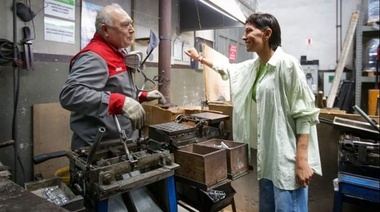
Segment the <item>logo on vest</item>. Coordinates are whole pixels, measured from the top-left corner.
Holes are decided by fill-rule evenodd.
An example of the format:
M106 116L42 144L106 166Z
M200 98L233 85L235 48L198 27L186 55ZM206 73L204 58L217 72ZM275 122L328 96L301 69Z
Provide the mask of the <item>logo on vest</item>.
M117 72L124 70L121 68L123 67L118 67L114 70Z

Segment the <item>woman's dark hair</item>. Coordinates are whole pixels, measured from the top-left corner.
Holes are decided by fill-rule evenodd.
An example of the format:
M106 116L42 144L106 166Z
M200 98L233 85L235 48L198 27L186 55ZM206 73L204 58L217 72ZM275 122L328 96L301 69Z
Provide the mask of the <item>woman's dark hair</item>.
M281 30L279 24L277 20L273 15L265 13L254 13L248 17L245 23L245 24L249 24L253 25L262 31L266 29L266 28L270 28L272 30L272 34L270 38L269 39L269 44L271 49L275 51L279 45L280 47L281 45Z

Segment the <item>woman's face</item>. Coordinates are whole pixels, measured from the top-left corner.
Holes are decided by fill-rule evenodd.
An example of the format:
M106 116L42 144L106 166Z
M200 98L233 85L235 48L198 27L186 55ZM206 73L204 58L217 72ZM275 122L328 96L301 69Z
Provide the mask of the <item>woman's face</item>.
M259 52L266 46L270 46L264 44L268 44L268 43L271 32L270 28L265 29L262 31L254 26L250 24L246 24L245 29L245 31L242 38L244 41L246 45L246 50L249 52Z

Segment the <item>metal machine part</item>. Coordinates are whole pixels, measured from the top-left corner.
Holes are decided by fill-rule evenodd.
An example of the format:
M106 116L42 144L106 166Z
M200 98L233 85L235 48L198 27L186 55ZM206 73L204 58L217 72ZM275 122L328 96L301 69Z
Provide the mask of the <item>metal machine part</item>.
M167 150L162 149L158 150L153 150L147 147L148 140L141 139L138 141L131 141L123 134L123 130L119 129L122 141L117 140L107 141L102 141L102 136L105 131L105 128L99 128L98 134L91 146L82 147L73 151L61 151L35 156L34 159L35 165L49 159L65 156L69 158L70 164L70 187L75 194L84 196L87 208L91 209L96 208L97 203L114 195L124 193L136 188L144 186L167 178L174 175L174 170L180 167L174 163L174 156ZM136 172L140 174L125 179L124 175L132 172Z
M378 124L373 120L363 111L356 105L355 106L354 104L353 109L357 112L370 124L372 128L380 133L380 128Z
M142 150L135 144L129 144L130 156L134 158L131 162L125 153L125 148L123 144L114 145L114 143L109 146L103 144L100 149L94 153L93 162L90 166L87 163L87 159L91 152L90 148L86 147L67 153L70 160L71 170L71 178L70 186L75 189L76 193L83 195L85 199L91 203L89 207L95 207L96 202L106 199L116 194L127 192L135 188L143 186L152 183L152 178L158 181L173 175L175 169L179 167L174 161L173 155L167 150L160 151L147 149ZM122 178L124 174L137 170L142 174L126 179Z
M363 138L367 138L371 139L378 140L380 136L380 132L379 132L373 128L370 124L365 122L359 121L343 118L336 116L333 121L333 125L338 128L341 132L350 134L354 134Z
M213 138L226 138L226 132L224 129L224 121L229 119L229 115L224 115L212 113L198 113L196 114L192 114L188 116L184 115L180 115L176 117L175 122L170 122L152 125L149 126L149 131L150 145L162 148L171 150L176 149L181 146L202 141Z
M345 166L346 169L352 167L356 167L362 170L368 168L372 169L377 170L376 173L379 173L380 167L380 143L370 139L361 139L361 138L346 134L344 133L339 141L340 146L339 147L339 152L338 157L339 164Z
M121 127L119 121L117 117L117 115L113 115L114 121L120 136L120 140L123 145L125 152L127 157L130 162L136 162L131 155L127 146L127 141L128 139L126 135L125 130L121 129Z
M193 126L178 123L174 122L165 123L153 125L149 125L149 130L150 146L157 146L153 149L161 148L166 149L175 149L183 145L196 142L197 137L195 132L196 128Z

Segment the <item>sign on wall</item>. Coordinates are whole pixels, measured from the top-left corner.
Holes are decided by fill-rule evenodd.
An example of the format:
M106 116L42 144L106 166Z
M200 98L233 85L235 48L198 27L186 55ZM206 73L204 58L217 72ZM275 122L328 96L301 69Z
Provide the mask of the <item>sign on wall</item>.
M45 15L49 15L62 18L71 20L75 20L75 0L45 0L45 4L46 6L44 10L45 14Z
M61 42L74 44L75 42L75 24L74 22L66 21L58 19L48 17L44 17L44 32L45 40L47 40Z
M96 30L95 27L95 23L96 17L98 13L102 8L103 6L87 2L88 1L84 1L82 2L81 21L81 49L83 48L89 43L93 36Z
M237 53L237 45L229 45L229 48L228 57L231 62L235 62L236 61Z

